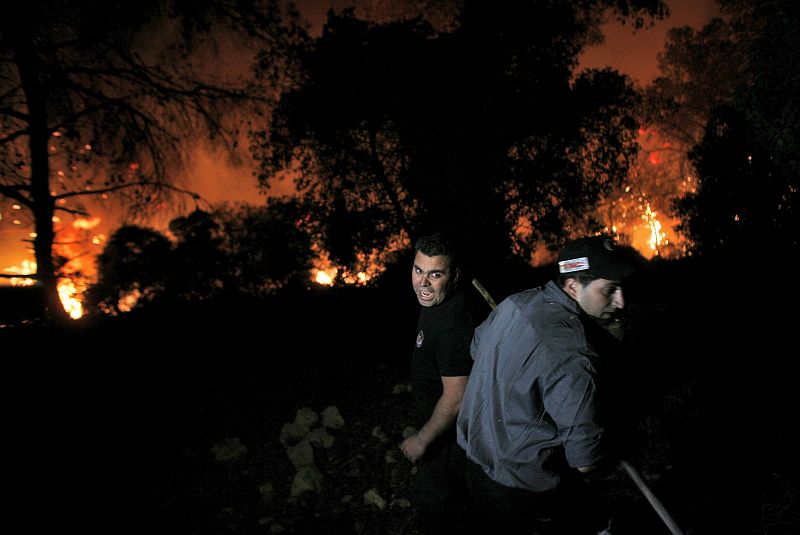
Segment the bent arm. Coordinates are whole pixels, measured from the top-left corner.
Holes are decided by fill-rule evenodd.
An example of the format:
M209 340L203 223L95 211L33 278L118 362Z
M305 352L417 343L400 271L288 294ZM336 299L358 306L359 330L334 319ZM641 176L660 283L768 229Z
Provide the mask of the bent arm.
M556 423L568 464L584 475L597 470L608 455L604 429L598 420L598 401L597 390L593 371L583 365L578 365L565 370L557 377L544 401L546 409Z
M416 462L425 452L427 448L434 440L445 432L456 420L464 394L467 382L469 376L442 376L443 393L437 402L429 419L418 432L404 440L400 447L404 455L412 462Z

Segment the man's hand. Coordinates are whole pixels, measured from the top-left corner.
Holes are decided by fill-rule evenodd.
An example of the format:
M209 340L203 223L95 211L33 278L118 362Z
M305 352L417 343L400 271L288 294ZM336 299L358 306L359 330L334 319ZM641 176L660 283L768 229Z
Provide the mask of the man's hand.
M400 448L406 458L413 463L423 456L429 445L455 422L468 380L468 376L442 376L443 393L435 405L432 415L419 431L402 442Z
M399 447L404 455L410 462L414 463L423 456L427 448L428 444L417 432L415 434L407 438L401 443Z

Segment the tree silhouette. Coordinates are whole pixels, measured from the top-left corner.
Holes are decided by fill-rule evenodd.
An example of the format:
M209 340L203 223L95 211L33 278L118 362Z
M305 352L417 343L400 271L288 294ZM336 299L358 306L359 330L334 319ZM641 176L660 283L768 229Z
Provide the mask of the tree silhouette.
M236 140L235 126L226 121L235 105L260 101L252 86L230 79L223 82L194 71L191 53L212 32L224 27L258 40L264 50L258 67L263 79L278 84L286 65L274 60L288 40L303 36L294 25L296 13L290 8L285 21L276 1L236 2L209 0L198 2L145 2L49 0L6 5L0 26L0 193L30 210L35 226L34 250L37 267L35 277L47 290L50 315L64 317L56 289L58 274L51 255L55 237L52 222L55 213L86 214L81 197L113 194L132 210L140 212L177 192L188 194L174 183L175 171L184 160L187 143L207 136L219 147L232 147Z
M300 221L309 216L296 199L270 199L267 206L236 205L219 207L216 213L221 222L224 239L222 248L226 255L227 273L225 286L253 296L264 296L286 287L308 283L311 266L311 237L304 231Z
M243 204L218 206L213 212L198 210L170 221L169 228L174 240L155 230L128 224L115 231L101 254L97 256L98 280L88 291L87 308L114 315L145 307L157 302L196 301L240 294L256 297L264 297L288 287L307 283L310 275L312 251L310 237L299 223L308 216L296 199L271 199L266 207Z
M669 139L672 149L685 154L702 139L707 121L714 108L731 102L747 68L748 56L732 25L721 18L714 18L698 32L688 26L673 28L668 32L664 50L659 56L659 76L645 90L643 121L658 130L665 139Z
M280 173L294 177L299 190L319 214L323 244L335 259L347 265L356 251L369 249L393 236L415 234L418 228L449 228L469 241L470 262L486 265L509 258L519 218L529 217L532 229L516 253L526 255L544 238L557 246L602 192L623 178L635 147L631 109L635 99L630 85L618 74L607 72L586 73L573 84L572 75L580 50L595 39L602 9L610 8L627 17L663 15L662 2L532 2L505 4L465 1L452 31L437 34L422 18L376 25L356 18L352 11L331 12L320 38L305 45L298 54L305 73L297 87L283 95L268 128L253 134L255 153L261 164L261 184Z
M215 214L197 209L187 215L173 219L169 224L169 230L175 236L176 242L173 249L173 261L171 282L168 289L171 296L179 299L190 300L200 300L212 298L224 291L224 282L228 268L227 262L222 247L224 239L222 225Z
M800 242L797 202L800 183L797 151L798 127L795 121L800 105L796 90L797 73L800 68L800 48L795 35L796 24L800 23L800 9L794 2L780 1L765 3L745 1L722 1L723 9L731 19L734 41L741 52L734 57L741 67L735 92L728 105L715 108L706 128L704 137L691 153L700 175L700 188L677 204L685 228L695 241L697 252L713 254L752 253L756 250L787 251L796 250Z
M103 251L97 258L98 272L97 282L88 289L86 300L88 309L114 315L132 310L146 305L163 294L171 278L170 272L172 268L172 245L169 239L155 230L133 225L121 226L112 234Z
M351 262L357 248L387 238L390 234L406 228L416 212L403 186L407 155L397 122L410 107L408 101L415 93L410 85L417 80L413 70L418 63L429 28L417 21L371 28L369 24L354 17L351 9L340 16L331 16L321 38L312 46L305 46L298 54L305 73L302 89L284 94L275 112L269 130L256 132L258 157L262 163L260 181L264 187L277 172L292 168L296 174L296 184L314 210L319 221L330 222L331 228L323 230L335 259L346 264ZM365 235L352 246L335 244L336 236L359 237L358 225Z

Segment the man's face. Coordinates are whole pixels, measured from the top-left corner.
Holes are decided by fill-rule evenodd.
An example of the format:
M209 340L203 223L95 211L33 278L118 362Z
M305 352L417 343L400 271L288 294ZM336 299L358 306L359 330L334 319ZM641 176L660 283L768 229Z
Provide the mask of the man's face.
M414 261L412 272L412 284L420 305L430 307L442 303L458 278L458 270L451 271L448 257L441 255L429 256L417 251Z
M623 291L618 281L603 279L596 279L584 286L573 279L568 284L568 292L577 302L584 312L597 319L611 319L617 311L623 309L624 305Z

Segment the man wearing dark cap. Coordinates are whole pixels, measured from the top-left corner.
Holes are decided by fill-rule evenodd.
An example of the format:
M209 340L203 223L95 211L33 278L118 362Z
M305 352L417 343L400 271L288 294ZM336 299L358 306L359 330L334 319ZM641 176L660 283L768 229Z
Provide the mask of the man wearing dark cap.
M467 452L466 478L476 504L481 507L487 530L499 533L567 533L574 535L606 533L608 518L599 512L582 479L609 459L609 443L601 412L603 358L614 348L616 340L601 326L610 323L625 305L622 284L645 260L631 248L618 246L610 237L596 236L571 241L558 254L559 277L541 287L514 294L505 299L475 331L470 349L474 363L457 421L457 442Z

